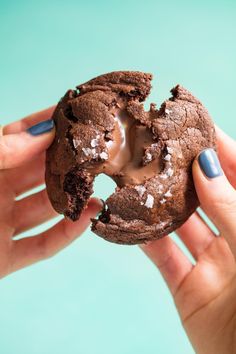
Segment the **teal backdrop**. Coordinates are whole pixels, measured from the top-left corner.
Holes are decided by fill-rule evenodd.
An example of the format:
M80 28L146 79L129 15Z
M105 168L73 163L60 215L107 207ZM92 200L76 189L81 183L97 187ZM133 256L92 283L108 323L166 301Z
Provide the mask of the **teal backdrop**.
M153 91L148 102L154 101L159 104L169 96L169 90L178 83L189 89L205 104L216 123L236 138L235 110L236 54L236 0L159 1L155 0L97 1L83 0L52 1L0 0L0 123L5 124L55 103L67 89L102 73L117 70L138 70L152 72L154 76ZM55 257L14 274L0 281L0 354L159 354L194 353L183 330L171 297L159 273L138 247L119 246L106 242L87 231L83 236ZM96 183L95 195L105 198L112 192L114 185L108 178L100 177ZM35 232L41 231L53 223L48 223L36 228Z

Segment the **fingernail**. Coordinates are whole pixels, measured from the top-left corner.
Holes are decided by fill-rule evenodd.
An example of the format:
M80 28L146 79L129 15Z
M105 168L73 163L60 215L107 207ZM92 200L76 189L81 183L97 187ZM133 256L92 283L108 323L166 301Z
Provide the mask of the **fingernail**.
M213 149L205 149L207 150L203 150L198 157L198 161L201 169L206 176L211 179L219 176L223 175L223 174L219 160L216 153Z
M27 129L27 132L34 136L40 135L51 131L54 127L54 121L52 119L48 119L50 120L43 121Z

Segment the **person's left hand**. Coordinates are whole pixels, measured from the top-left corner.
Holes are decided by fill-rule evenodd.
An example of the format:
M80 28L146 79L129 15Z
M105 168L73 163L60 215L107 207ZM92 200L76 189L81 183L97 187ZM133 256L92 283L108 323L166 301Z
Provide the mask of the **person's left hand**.
M19 269L38 261L50 257L68 245L87 228L91 219L98 213L101 208L101 202L94 198L90 199L88 206L82 214L78 221L74 222L64 219L59 222L54 226L38 235L15 240L14 237L25 231L59 215L53 209L49 201L47 194L46 189L17 200L16 198L27 191L44 183L45 163L45 151L53 141L55 131L52 120L48 120L53 113L54 107L42 111L34 114L19 121L4 126L0 132L0 184L1 188L0 195L0 278ZM38 125L39 121L44 123Z

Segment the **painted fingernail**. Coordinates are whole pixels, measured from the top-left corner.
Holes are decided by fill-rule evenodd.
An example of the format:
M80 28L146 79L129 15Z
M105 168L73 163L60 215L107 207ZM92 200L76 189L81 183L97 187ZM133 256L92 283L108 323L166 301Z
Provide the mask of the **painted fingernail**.
M43 121L27 129L27 132L32 135L35 136L43 134L51 131L54 127L54 121L52 119L48 119L50 120Z
M207 150L203 150L198 157L198 161L201 169L206 176L211 179L219 176L223 175L223 174L219 160L216 153L213 149L205 149Z

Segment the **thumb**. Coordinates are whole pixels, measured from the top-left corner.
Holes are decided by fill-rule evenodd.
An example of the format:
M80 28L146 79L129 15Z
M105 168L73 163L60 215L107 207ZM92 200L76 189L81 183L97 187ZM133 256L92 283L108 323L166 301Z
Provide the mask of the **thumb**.
M193 175L195 186L201 205L207 216L211 219L222 235L227 241L235 257L236 257L236 192L227 179L220 165L220 163L216 153L213 149L206 149L201 152L193 164Z
M0 170L10 168L16 167L30 160L35 156L41 153L49 147L53 140L55 134L54 123L51 119L39 123L24 131L14 134L9 134L0 136Z

